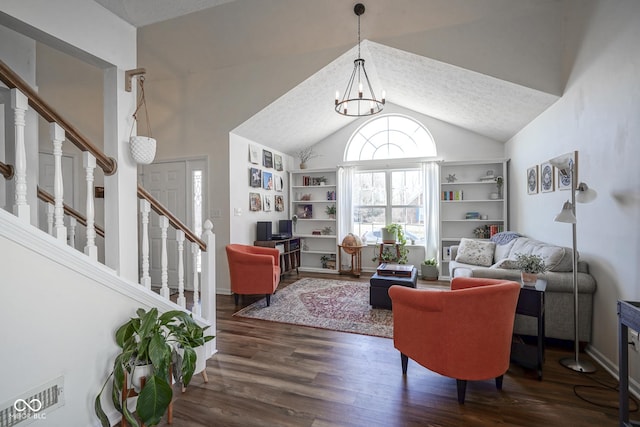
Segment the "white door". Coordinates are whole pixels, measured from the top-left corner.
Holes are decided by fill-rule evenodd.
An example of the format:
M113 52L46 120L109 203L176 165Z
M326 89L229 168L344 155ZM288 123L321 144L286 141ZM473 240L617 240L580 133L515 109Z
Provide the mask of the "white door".
M189 227L189 222L187 216L187 199L186 166L185 162L165 162L146 165L142 168L140 179L141 184L148 192L168 209L175 216ZM159 226L159 215L152 211L149 226L150 248L150 273L152 286L157 287L161 286L161 230ZM177 268L178 264L178 255L175 229L169 225L167 237L168 284L170 288L177 288L178 284ZM186 273L191 271L185 259L185 283L190 276Z

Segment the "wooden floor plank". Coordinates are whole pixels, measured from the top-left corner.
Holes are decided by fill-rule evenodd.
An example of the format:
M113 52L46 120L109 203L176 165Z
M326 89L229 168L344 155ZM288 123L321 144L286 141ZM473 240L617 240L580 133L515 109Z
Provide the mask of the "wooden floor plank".
M218 296L218 352L207 364L208 384L197 374L185 393L175 393L173 425L181 427L222 426L307 426L311 427L360 426L524 426L617 426L617 390L600 386L596 381L615 387L617 382L600 367L595 374L579 374L561 366L558 360L572 355L571 348L547 348L543 382L537 380L536 373L512 364L505 377L502 391L497 390L493 381L469 382L465 405L458 405L455 380L438 375L410 361L407 377L402 376L399 354L389 339L234 317L233 312L260 299L256 297L242 297L240 307L236 307L232 296ZM312 274L286 276L281 286L286 286L303 277L337 277ZM580 395L602 406L587 402L574 393L575 384ZM368 277L353 279L341 275L340 279L368 281ZM420 281L420 286L433 286L434 283Z

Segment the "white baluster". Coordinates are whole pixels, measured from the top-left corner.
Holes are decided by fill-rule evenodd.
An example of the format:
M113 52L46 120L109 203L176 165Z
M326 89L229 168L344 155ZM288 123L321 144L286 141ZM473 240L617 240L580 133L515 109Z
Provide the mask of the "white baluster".
M181 306L182 308L186 308L186 300L184 296L184 247L185 235L182 230L176 230L176 239L178 246L178 293L177 304Z
M26 96L17 89L11 89L11 105L14 111L15 135L15 202L13 210L15 215L22 220L28 223L30 222L30 208L27 203L26 160L25 137L25 112L28 107L28 100Z
M149 273L150 264L149 261L149 233L148 229L149 219L149 215L151 210L150 203L144 199L140 199L140 207L142 230L142 256L141 260L142 264L142 276L140 280L140 284L148 289L151 289L151 279Z
M169 300L170 295L170 291L168 285L168 269L167 246L167 231L169 224L168 218L164 216L159 216L159 224L161 228L161 286L160 295Z
M192 259L193 271L193 300L192 313L196 315L201 316L201 305L199 299L199 277L197 269L198 257L200 249L197 243L193 242L191 244Z
M62 163L62 144L64 140L65 134L64 130L55 122L50 124L50 135L53 145L54 167L54 203L55 207L54 216L55 220L54 225L54 235L59 240L66 242L67 236L67 231L64 222L64 210L63 199L64 191L63 186Z
M76 232L77 222L76 218L72 217L69 217L68 238L68 245L74 248L75 250L76 246L75 238Z
M202 293L202 315L212 326L207 330L207 334L216 335L217 331L216 326L216 283L215 278L216 274L215 255L216 248L215 237L213 231L213 225L210 220L206 220L204 224L204 232L201 239L205 242L207 248L206 252L203 252L202 263L201 287ZM206 355L208 359L212 354L216 352L216 338L207 343L207 353Z
M53 204L49 203L47 203L47 233L53 236L54 215L55 208Z
M84 253L89 256L92 260L97 260L98 250L95 242L96 238L95 221L94 194L94 170L96 166L96 158L90 153L85 151L83 154L83 167L85 168L86 190L86 244L84 248Z

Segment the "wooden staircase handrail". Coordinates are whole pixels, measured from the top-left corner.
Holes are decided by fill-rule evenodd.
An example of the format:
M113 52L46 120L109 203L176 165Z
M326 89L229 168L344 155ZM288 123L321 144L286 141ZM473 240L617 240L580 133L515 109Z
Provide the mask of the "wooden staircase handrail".
M66 204L63 204L64 212L68 215L74 218L81 224L86 227L87 223L86 217L81 213ZM55 200L53 196L49 193L38 186L37 190L38 194L38 198L43 201L55 205ZM98 235L104 238L105 234L104 229L100 226L94 224L95 230Z
M13 178L14 173L14 169L13 166L4 163L0 161L0 172L4 177L4 178L8 180Z
M8 88L12 89L16 88L22 92L28 99L29 105L42 117L50 123L54 122L61 126L65 131L67 139L82 151L88 151L96 158L96 162L103 171L105 175L113 175L117 169L117 161L113 158L109 157L92 143L42 99L26 82L2 61L0 59L0 79Z
M138 185L137 193L138 197L146 200L150 203L151 207L157 214L162 215L168 218L170 224L175 228L181 230L185 233L185 237L190 241L198 244L198 245L202 251L207 251L207 244L201 239L173 214L148 192L142 187Z

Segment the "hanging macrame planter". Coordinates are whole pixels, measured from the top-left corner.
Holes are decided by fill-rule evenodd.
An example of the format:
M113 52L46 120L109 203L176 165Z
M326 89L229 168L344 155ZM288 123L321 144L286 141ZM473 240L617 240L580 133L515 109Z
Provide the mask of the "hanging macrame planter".
M156 151L156 141L152 136L148 112L144 90L144 76L140 76L139 81L140 89L137 107L133 115L134 121L132 125L130 140L130 149L131 155L136 162L144 165L152 163L154 159ZM146 119L147 131L148 136L133 136L133 129L135 124L138 120L138 113L141 107L144 107Z

